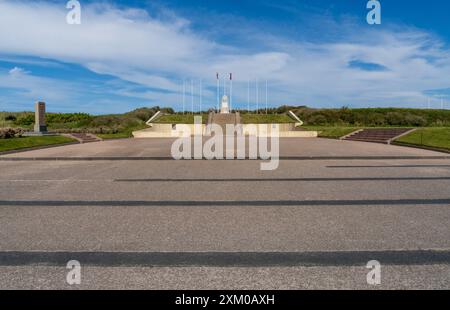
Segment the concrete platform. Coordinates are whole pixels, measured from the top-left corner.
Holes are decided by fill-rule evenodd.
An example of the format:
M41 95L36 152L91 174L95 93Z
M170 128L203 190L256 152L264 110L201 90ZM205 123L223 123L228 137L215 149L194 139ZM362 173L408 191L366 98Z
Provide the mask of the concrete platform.
M272 126L276 125L278 129L276 136L280 137L313 138L318 137L318 131L304 131L295 129L295 124L291 123L287 123L285 124L243 124L242 129L245 135L268 136L276 135L272 131ZM150 124L153 127L133 132L133 138L174 138L182 136L182 126L189 128L191 133L195 132L193 124ZM206 131L206 127L203 123L196 134L201 135L205 135Z
M314 138L280 138L280 156L285 157L315 157L319 158L344 157L352 158L361 157L387 157L398 156L402 157L413 156L434 156L439 157L446 156L450 158L450 155L433 151L390 145L375 144L371 143ZM26 152L20 153L20 155L12 154L0 156L0 158L24 157L26 158L43 157L150 157L171 158L170 148L175 139L173 138L159 138L157 139L128 139L104 141L90 144L80 144Z

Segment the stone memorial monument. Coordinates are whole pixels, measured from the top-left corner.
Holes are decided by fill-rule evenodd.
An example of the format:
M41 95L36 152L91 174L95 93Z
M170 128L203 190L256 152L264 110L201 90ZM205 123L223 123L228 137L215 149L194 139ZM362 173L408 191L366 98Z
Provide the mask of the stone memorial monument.
M227 95L224 95L222 98L221 102L220 113L223 114L228 114L230 113L229 104L229 99Z
M35 105L35 119L34 132L39 134L40 133L47 133L47 129L45 115L45 102L36 102Z

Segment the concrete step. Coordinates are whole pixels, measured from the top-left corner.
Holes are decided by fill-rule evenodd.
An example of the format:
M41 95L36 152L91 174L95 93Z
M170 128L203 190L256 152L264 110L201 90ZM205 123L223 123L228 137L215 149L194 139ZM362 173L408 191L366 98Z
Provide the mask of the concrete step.
M82 133L71 133L67 135L77 140L81 143L89 143L102 141L102 139L92 134Z
M411 130L411 128L394 128L390 129L389 128L385 129L365 129L356 133L345 138L345 140L371 142L388 144L392 140L399 136L404 134Z

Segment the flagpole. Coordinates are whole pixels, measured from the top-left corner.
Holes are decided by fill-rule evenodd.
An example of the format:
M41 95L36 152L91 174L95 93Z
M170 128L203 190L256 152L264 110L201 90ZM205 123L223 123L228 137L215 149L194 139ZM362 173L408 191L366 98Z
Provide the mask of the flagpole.
M194 114L194 90L193 81L191 78L191 114Z
M202 79L200 79L200 114L202 111Z
M185 98L186 86L184 78L183 81L183 94L182 98L184 99L182 99L183 105L183 116L185 113Z
M256 80L256 105L257 109L256 110L256 114L259 114L259 82L257 78Z
M250 111L250 80L248 80L248 85L247 100L247 109L249 114Z
M265 95L266 111L266 116L268 112L268 82L266 79L265 90Z
M219 74L217 71L216 75L217 87L217 106L214 108L220 107L220 99L219 95L220 91L220 85ZM218 113L218 110L217 111Z

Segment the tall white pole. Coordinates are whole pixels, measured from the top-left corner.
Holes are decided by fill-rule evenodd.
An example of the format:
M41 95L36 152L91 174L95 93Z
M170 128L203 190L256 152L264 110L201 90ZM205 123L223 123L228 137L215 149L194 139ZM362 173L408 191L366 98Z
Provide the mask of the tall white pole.
M443 95L441 95L441 107L442 111L444 108L444 104Z
M265 88L265 96L266 112L266 116L268 112L268 82L266 79Z
M191 78L191 112L193 115L194 111L194 90L193 81Z
M219 73L216 74L217 86L217 104L216 108L218 107L219 109L217 110L218 112L220 108L220 86Z
M185 113L185 97L186 87L185 80L183 80L183 94L182 98L183 112L183 116Z
M249 113L250 111L250 80L248 80L248 85L247 100L247 109Z
M257 78L256 81L256 113L259 114L259 82Z
M200 80L200 112L202 112L202 80Z

